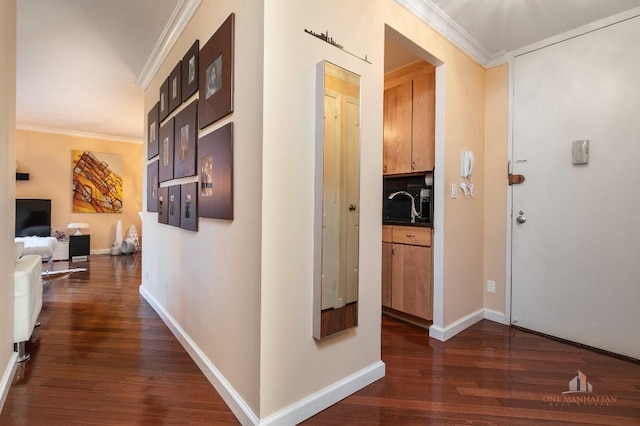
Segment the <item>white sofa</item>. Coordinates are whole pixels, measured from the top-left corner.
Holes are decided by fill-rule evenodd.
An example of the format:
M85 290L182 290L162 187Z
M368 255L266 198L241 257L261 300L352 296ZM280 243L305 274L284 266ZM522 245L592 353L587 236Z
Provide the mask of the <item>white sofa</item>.
M42 307L42 258L38 255L28 255L20 257L18 255L20 250L18 244L16 246L16 259L14 277L14 343L16 343L18 348L19 362L26 361L29 357L25 350L25 344L30 339L34 329Z

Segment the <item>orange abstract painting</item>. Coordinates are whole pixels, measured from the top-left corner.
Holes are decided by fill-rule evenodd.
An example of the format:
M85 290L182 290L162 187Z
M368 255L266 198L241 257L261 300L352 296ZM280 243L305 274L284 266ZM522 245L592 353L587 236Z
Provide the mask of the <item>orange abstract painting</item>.
M86 213L121 213L123 205L122 157L118 154L95 153L81 150L72 150L73 172L73 212Z

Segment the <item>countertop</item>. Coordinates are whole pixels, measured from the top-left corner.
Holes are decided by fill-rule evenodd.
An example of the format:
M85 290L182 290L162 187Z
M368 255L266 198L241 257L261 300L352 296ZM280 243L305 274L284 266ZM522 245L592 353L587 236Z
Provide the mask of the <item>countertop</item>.
M431 228L433 223L429 222L423 222L417 221L414 223L409 222L411 221L393 220L387 219L383 219L382 224L385 225L398 225L407 226L426 227Z

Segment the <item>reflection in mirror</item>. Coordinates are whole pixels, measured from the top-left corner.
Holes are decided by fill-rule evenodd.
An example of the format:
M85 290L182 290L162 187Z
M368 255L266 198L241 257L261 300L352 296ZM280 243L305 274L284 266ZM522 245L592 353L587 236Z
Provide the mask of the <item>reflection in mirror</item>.
M317 67L318 89L317 93L316 144L314 259L314 338L320 339L357 325L359 234L359 171L360 89L360 76L323 60Z

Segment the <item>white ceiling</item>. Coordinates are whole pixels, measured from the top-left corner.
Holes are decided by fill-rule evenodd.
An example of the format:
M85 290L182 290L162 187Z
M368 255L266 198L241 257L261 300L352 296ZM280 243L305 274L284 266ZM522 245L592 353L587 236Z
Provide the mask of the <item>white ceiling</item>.
M17 67L17 123L19 128L44 128L142 140L144 117L143 92L136 81L180 0L18 0Z
M139 140L143 139L144 107L141 75L148 74L149 59L184 8L195 9L200 0L18 0L17 87L17 126L23 128L80 133ZM486 66L504 57L504 52L512 51L550 37L640 6L640 0L396 0ZM416 46L401 40L387 37L385 60L386 70L417 59L420 53Z

